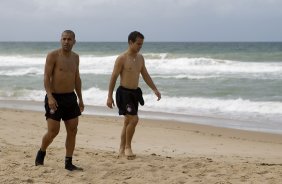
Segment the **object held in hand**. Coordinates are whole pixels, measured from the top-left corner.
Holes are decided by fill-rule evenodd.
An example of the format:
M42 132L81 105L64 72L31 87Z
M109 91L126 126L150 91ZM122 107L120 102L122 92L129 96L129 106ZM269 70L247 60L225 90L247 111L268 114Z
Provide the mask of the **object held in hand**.
M55 112L55 110L54 109L50 109L50 114L54 114Z

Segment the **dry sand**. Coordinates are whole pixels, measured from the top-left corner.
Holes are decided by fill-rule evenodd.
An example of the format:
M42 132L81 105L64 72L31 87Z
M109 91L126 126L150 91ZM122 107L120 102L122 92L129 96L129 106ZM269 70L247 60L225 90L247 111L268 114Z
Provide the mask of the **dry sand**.
M43 112L37 112L21 110L0 109L0 184L32 183L73 184L79 183L108 184L115 183L142 184L161 183L172 184L193 183L216 184L231 183L276 184L282 182L282 135L265 133L252 132L192 124L168 121L148 120L141 119L136 131L133 141L133 149L137 156L135 160L117 159L117 152L119 147L120 133L122 126L122 118L118 117L96 116L81 115L78 129L77 142L73 160L74 164L84 168L83 172L71 172L64 169L64 160L65 152L64 143L66 134L63 122L59 134L47 150L44 166L34 166L35 156L41 142L42 137L46 130L46 124Z

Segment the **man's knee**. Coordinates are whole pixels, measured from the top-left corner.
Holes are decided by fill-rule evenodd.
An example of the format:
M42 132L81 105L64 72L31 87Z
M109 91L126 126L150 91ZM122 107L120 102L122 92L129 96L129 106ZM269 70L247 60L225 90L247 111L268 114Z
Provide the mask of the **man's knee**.
M139 117L136 115L132 116L134 115L128 115L126 116L125 117L125 122L130 123L132 123L137 124L139 120Z
M59 134L59 130L57 129L52 129L48 130L48 133L47 133L51 139L53 139Z
M59 134L60 128L60 122L52 119L47 119L48 128L48 132L47 133L50 138L54 138Z
M67 130L67 134L72 135L76 135L78 130L77 127L68 127Z
M138 116L134 116L133 121L133 122L137 124L139 120L139 117Z
M71 120L65 121L65 125L67 133L67 134L72 135L76 135L78 130L77 131L78 123L78 118L76 118Z

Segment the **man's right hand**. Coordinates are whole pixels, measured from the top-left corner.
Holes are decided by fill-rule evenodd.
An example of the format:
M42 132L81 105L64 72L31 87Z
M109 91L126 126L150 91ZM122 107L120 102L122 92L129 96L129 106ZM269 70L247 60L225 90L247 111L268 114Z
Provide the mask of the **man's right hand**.
M55 111L56 111L58 106L57 102L53 96L48 96L48 102L49 108L54 110Z
M107 106L112 109L114 107L112 106L116 106L115 105L113 98L108 97L107 102Z

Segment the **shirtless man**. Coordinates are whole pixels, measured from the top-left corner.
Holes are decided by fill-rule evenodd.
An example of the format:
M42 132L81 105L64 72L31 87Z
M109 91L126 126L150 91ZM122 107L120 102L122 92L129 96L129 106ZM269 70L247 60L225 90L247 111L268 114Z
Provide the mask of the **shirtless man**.
M144 58L139 52L143 45L144 37L140 32L135 31L130 33L128 37L128 49L123 53L116 59L109 85L107 104L108 108L113 108L115 106L113 98L113 92L118 76L120 76L120 85L116 92L116 102L119 109L119 115L124 115L124 125L121 134L121 140L120 145L119 156L125 156L129 159L134 159L135 157L132 150L131 143L135 130L135 128L139 120L137 112L138 112L138 104L139 102L142 106L144 103L142 96L142 92L140 88L138 88L139 83L139 79L140 73L144 80L149 87L153 90L155 94L158 98L157 100L161 100L161 95L160 93L154 84L146 68Z
M35 165L43 165L47 147L51 144L54 138L58 135L60 128L60 123L61 119L64 121L67 134L65 144L66 150L65 165L65 169L72 171L75 170L82 170L82 169L72 164L72 158L75 146L78 122L78 117L84 109L84 105L81 92L81 81L79 71L79 56L71 50L76 41L74 32L70 30L65 30L61 36L61 48L48 54L46 59L44 75L44 86L46 91L45 102L46 117L48 130L46 134L43 137L41 147L36 156ZM79 104L77 101L78 97Z

